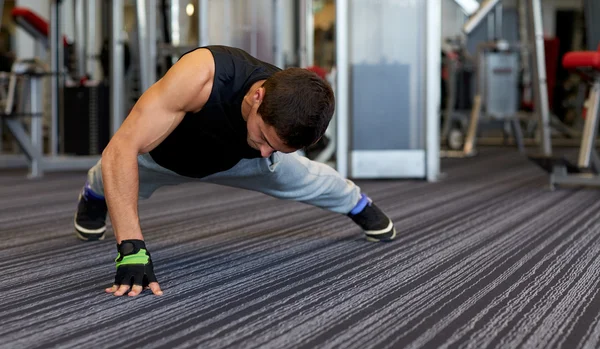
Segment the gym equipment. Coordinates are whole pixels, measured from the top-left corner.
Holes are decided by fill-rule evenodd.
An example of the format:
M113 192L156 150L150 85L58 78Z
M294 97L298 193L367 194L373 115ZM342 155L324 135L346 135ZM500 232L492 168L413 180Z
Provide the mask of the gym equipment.
M14 21L31 36L46 49L50 49L49 28L49 23L33 11L27 8L16 7L11 11L11 15ZM62 40L65 47L68 46L67 38L63 36Z
M71 86L65 86L63 90L64 98L64 114L63 135L64 153L72 155L82 156L95 155L100 156L103 150L109 142L109 87L103 82L95 84L90 84Z
M533 48L532 52L534 59L533 70L532 68L533 76L534 108L534 112L538 114L539 126L539 130L541 141L541 150L543 155L548 156L552 156L551 139L551 121L547 85L543 27L542 22L541 0L527 0L527 9L529 21L529 41Z
M199 0L195 1L179 0L138 0L132 1L115 0L103 2L109 21L110 73L111 135L115 133L138 97L153 84L187 51L210 44L220 44L242 48L252 55L283 68L288 51L298 52L295 47L285 48L285 44L293 41L294 30L284 30L286 25L298 25L295 23L286 21L286 17L295 6L295 2L280 0L225 0L219 1ZM126 3L132 4L135 11L135 25L130 33L131 68L126 75L123 63L127 45L121 36L123 31L123 8ZM186 7L194 8L187 14ZM197 28L191 27L197 21Z
M501 13L500 0L485 0L477 7L472 15L463 27L463 31L468 35L480 25L488 16L495 9L497 14ZM496 25L501 26L501 21L496 21ZM501 34L501 30L497 30L497 33Z
M61 1L53 0L50 7L51 18L48 22L28 8L15 8L11 13L13 20L34 38L43 51L49 49L51 64L50 69L38 59L21 60L14 63L10 73L4 73L0 78L0 102L2 111L0 117L6 125L24 155L16 154L0 154L0 168L29 167L29 178L42 177L45 171L58 170L74 170L87 169L97 162L99 156L68 156L62 148L59 156L59 144L64 145L64 121L60 107L62 90L64 86L64 81L73 81L69 74L72 59L64 59L70 45L66 38L59 33L59 18ZM44 78L49 78L53 81L50 87L52 96L51 101L52 105L48 127L44 128L42 116L44 112L42 87ZM44 147L46 129L48 137L48 148Z
M441 135L442 143L446 143L449 149L457 151L461 149L464 145L466 131L468 127L470 110L472 108L473 94L471 87L473 84L476 68L473 60L466 51L465 47L459 38L454 39L447 39L446 43L443 47L443 66L444 88L443 101L445 105L443 113L443 125Z
M521 129L518 113L518 93L520 80L519 57L520 47L498 38L502 36L502 5L500 0L486 0L464 25L463 32L467 35L471 33L486 19L493 29L489 35L491 41L479 44L475 58L476 74L476 90L468 123L464 121L465 117L454 112L457 85L455 80L458 66L456 60L450 60L449 71L449 98L445 113L444 127L442 133L442 139L447 141L451 150L441 151L441 156L448 157L470 157L476 154L475 141L483 114L486 118L489 125L498 124L504 126L503 130L506 136L506 129L510 128L515 139L520 152L524 152L523 133ZM467 123L469 128L464 130Z
M550 188L555 189L556 185L571 185L600 186L600 159L595 148L596 138L598 133L600 106L600 45L597 51L570 52L563 57L563 65L566 69L577 70L591 85L589 96L589 108L587 109L584 130L581 140L577 165L571 164L565 157L550 157L542 155L529 154L529 158L550 174Z
M42 177L44 169L42 162L43 154L42 99L42 85L41 80L46 72L43 63L38 60L20 60L13 64L11 73L0 73L0 93L2 105L0 120L5 122L29 162L29 178ZM28 132L22 118L29 118Z

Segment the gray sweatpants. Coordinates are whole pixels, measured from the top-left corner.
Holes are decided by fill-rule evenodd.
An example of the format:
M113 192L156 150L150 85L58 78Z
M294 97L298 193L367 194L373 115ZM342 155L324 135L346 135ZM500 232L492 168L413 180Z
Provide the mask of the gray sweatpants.
M153 160L149 154L138 155L139 181L139 197L143 199L149 198L155 190L163 186L194 182L205 182L257 191L277 198L297 201L309 204L338 213L345 214L351 211L360 199L360 188L353 182L344 178L336 171L327 165L310 160L295 153L287 154L275 152L269 158L243 159L231 169L199 179L182 176L160 166ZM88 182L91 189L99 195L104 195L101 166L101 160L88 171Z

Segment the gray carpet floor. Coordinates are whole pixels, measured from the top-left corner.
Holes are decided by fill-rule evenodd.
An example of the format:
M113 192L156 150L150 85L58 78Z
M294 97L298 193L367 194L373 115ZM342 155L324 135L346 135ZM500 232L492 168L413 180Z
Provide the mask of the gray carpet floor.
M442 169L448 176L437 184L411 180L356 181L394 220L400 234L394 243L378 244L365 242L358 227L347 218L304 204L279 200L253 192L205 184L165 187L140 204L141 223L164 294L161 298L147 293L135 298L116 297L103 293L114 277L115 243L111 228L105 241L89 243L77 241L72 231L72 218L85 173L53 173L40 180L27 180L21 172L0 172L0 348L363 348L600 348L600 189L568 188L552 192L547 189L547 175L510 149L495 148L470 159L443 160Z

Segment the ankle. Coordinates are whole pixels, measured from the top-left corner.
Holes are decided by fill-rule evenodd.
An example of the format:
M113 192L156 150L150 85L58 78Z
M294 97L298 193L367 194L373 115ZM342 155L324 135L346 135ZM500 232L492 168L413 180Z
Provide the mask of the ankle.
M97 200L105 200L105 198L104 196L93 191L88 182L87 181L83 189L83 193L84 197L89 198L91 198Z
M365 194L361 194L361 197L357 203L354 207L348 214L348 216L354 216L362 212L364 209L366 207L372 203L372 200Z

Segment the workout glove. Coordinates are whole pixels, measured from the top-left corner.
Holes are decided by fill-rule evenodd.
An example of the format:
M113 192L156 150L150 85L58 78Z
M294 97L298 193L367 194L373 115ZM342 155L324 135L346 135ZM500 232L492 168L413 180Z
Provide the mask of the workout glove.
M115 260L117 269L115 279L115 285L126 285L131 286L136 285L140 285L145 288L152 282L157 282L154 272L150 254L147 250L144 241L140 240L124 240L117 245L118 251L118 255Z

